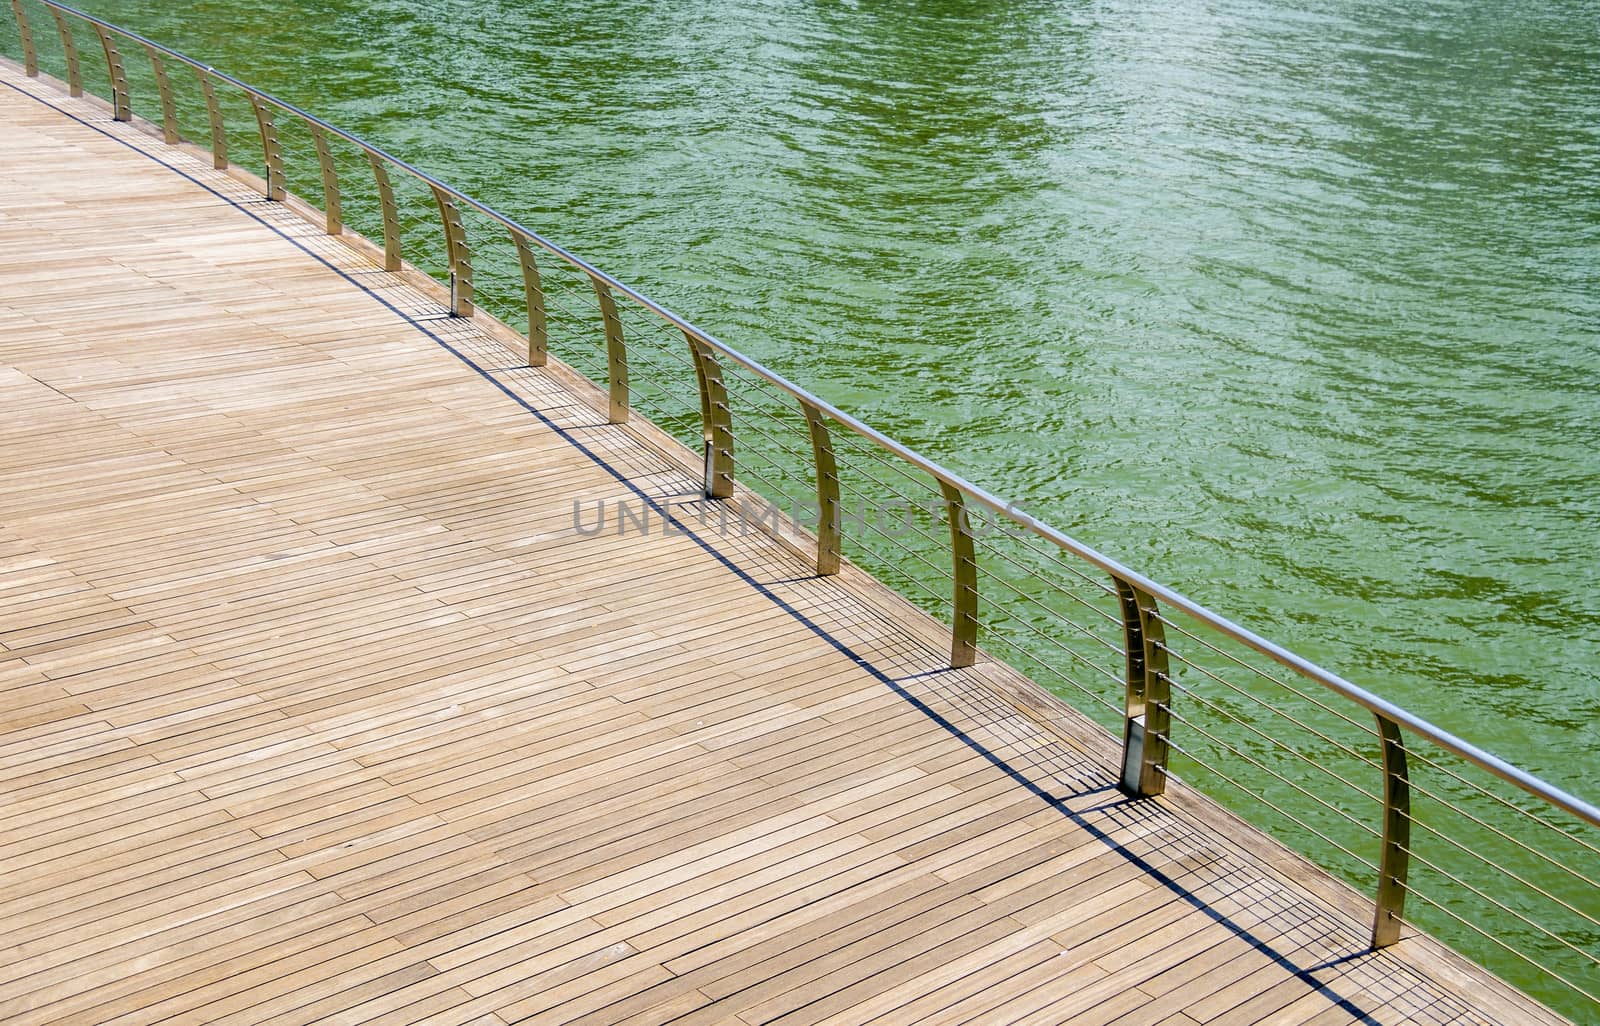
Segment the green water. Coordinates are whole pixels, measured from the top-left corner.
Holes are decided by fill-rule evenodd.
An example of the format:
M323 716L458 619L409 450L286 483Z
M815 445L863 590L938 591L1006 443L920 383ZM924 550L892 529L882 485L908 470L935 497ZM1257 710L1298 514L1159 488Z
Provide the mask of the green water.
M515 2L293 2L263 5L94 0L87 9L200 57L379 143L549 235L783 373L1102 550L1560 785L1595 800L1600 672L1600 16L1590 0L1497 0L1133 3ZM1600 1011L1502 961L1496 967L1581 1018ZM1568 936L1579 948L1600 946L1593 930Z

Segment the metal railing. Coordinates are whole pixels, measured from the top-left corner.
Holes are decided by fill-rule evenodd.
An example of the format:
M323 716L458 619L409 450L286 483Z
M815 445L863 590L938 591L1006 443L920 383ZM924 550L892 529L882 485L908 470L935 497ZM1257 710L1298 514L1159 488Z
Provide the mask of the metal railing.
M1249 630L1046 524L770 370L531 229L353 134L163 45L52 0L11 0L26 75L40 75L40 50L28 4L49 12L70 95L84 93L79 32L92 32L103 54L113 119L131 121L134 103L122 46L139 48L150 62L164 141L183 142L171 67L192 71L203 95L213 166L231 167L227 122L219 97L229 91L248 100L260 149L264 198L284 201L289 177L279 119L309 133L316 158L326 233L345 233L342 184L333 144L352 146L371 173L387 271L404 267L403 227L392 172L425 189L441 225L451 316L472 317L476 308L473 224L483 223L514 248L529 367L545 366L552 346L603 341L604 363L590 362L605 385L609 422L622 423L641 404L657 423L689 424L704 453L704 496L729 500L739 478L759 483L754 490L810 510L818 575L837 574L845 555L863 563L927 607L948 611L951 667L971 666L985 648L1057 690L1076 691L1122 739L1121 789L1136 798L1160 795L1179 770L1235 794L1232 804L1375 893L1371 946L1384 947L1399 939L1408 895L1424 903L1431 924L1554 1006L1600 1015L1600 889L1591 871L1600 852L1599 809ZM887 500L908 510L903 526L871 521ZM950 580L946 594L927 587L929 578Z

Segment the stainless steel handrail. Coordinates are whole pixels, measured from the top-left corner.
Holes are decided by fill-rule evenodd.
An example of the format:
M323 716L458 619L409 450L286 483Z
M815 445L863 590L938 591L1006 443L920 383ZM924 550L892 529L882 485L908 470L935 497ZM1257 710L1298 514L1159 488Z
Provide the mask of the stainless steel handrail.
M621 422L627 415L626 349L611 297L616 293L683 332L696 360L723 358L796 400L810 426L821 506L838 510L837 473L824 419L832 421L931 477L939 485L951 519L956 600L951 661L964 665L975 655L976 592L970 534L960 529L966 501L974 502L1110 576L1121 594L1128 647L1127 709L1123 775L1125 790L1142 795L1159 793L1165 776L1167 692L1160 606L1165 605L1370 712L1377 720L1385 770L1385 835L1374 944L1393 941L1405 882L1406 762L1399 727L1587 824L1600 827L1600 809L1271 641L1022 511L1018 504L973 483L789 380L516 220L388 152L296 106L152 40L54 0L36 0L51 12L62 32L76 94L76 65L62 15L69 15L91 26L104 44L114 90L114 113L119 121L130 117L128 88L109 34L140 44L155 62L160 54L193 68L207 93L216 166L226 166L225 144L211 93L213 80L231 85L248 97L261 122L269 200L282 198L282 156L266 112L268 105L302 120L316 137L325 175L330 173L325 148L327 137L339 138L364 152L383 190L387 185L385 167L394 166L428 187L440 206L451 251L453 313L471 314L471 281L455 282L458 273L471 274L456 206L473 210L504 227L515 241L528 282L530 362L544 362L543 297L533 309L538 280L528 243L554 256L585 275L594 288L604 319L611 376L611 420ZM715 426L723 451L707 453L707 496L723 498L731 492L731 431L724 417L711 423L711 405L705 405L708 440ZM825 517L819 532L818 572L826 574L837 568L839 537L837 521ZM23 40L28 74L37 75L37 60L21 0L11 3ZM398 269L398 240L392 211L385 207L386 265ZM700 374L703 405L711 403L709 376ZM718 378L716 401L727 404Z

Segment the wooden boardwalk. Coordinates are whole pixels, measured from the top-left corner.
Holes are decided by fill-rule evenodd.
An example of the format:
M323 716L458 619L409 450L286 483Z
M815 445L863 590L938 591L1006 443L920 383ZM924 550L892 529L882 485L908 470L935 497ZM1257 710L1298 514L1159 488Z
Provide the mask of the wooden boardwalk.
M445 319L431 296L201 159L0 66L0 1020L10 1026L50 1023L787 1023L1530 1023L1556 1020L1422 937L1369 954L1367 905L1179 787L1165 800L1128 802L1112 787L1110 741L991 664L950 672L936 627L854 570L827 580L763 532L584 536L572 528L573 499L646 499L690 513L698 502L693 462L648 428L607 426L593 396L561 371L522 368L482 324Z

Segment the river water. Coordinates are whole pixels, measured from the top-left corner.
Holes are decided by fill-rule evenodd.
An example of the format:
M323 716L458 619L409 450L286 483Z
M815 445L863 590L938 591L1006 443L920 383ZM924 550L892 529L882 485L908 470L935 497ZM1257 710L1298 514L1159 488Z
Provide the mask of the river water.
M1098 548L1592 801L1600 735L1600 168L1600 17L1590 0L1086 2L824 2L820 0L625 0L613 3L405 0L236 3L93 0L88 9L212 62L369 138L530 224L778 370Z

